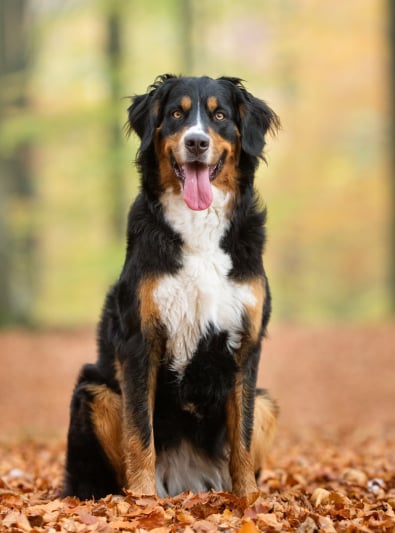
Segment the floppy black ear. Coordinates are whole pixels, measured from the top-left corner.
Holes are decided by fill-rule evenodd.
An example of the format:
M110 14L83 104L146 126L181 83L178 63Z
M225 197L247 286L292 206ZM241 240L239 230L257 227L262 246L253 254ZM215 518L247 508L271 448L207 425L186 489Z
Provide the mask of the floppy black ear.
M280 127L280 122L279 118L273 110L263 101L255 97L246 90L240 78L222 76L219 81L231 87L235 100L235 104L238 108L239 120L239 125L241 136L241 143L243 151L252 156L257 157L261 157L265 143L265 136L268 132L275 134Z
M135 131L141 140L140 151L143 152L149 146L153 139L155 128L159 125L161 118L161 106L164 102L165 97L172 83L170 80L176 79L175 75L165 74L158 77L155 81L149 88L149 93L142 95L137 95L132 98L132 104L128 109L128 121L126 127L128 135L131 131Z
M143 95L137 95L133 97L132 104L128 109L127 133L129 134L134 130L140 138L141 142L140 149L142 151L147 148L153 139L156 121L155 112L153 102L154 96L150 93Z
M263 101L253 96L242 88L242 98L239 110L240 114L241 146L243 150L249 155L257 157L262 157L263 149L265 145L265 137L267 133L275 134L280 126L280 120L276 113Z

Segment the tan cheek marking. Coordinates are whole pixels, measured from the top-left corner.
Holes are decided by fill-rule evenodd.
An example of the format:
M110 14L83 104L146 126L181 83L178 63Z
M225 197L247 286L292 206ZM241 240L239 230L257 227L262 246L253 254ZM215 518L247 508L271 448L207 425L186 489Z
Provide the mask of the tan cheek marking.
M179 179L175 175L170 158L172 153L176 155L180 150L180 142L183 132L178 132L166 138L160 138L160 128L158 128L155 135L154 144L159 163L160 182L164 191L170 188L177 194L181 192L181 184Z
M239 146L239 141L233 144L223 138L211 129L208 130L213 143L214 158L218 160L225 151L226 153L226 157L223 168L213 182L213 185L227 192L233 192L236 196L238 193L238 182L237 178L238 172L237 166L240 151Z
M181 100L181 106L184 111L188 111L190 110L192 105L192 101L190 97L188 96L183 96Z
M249 331L250 337L253 342L258 342L260 334L262 325L262 318L263 306L266 295L264 286L263 281L260 277L248 282L256 301L254 305L246 304L246 311L249 323Z
M214 112L217 108L218 106L218 101L216 97L214 96L210 96L207 100L207 107L210 112Z

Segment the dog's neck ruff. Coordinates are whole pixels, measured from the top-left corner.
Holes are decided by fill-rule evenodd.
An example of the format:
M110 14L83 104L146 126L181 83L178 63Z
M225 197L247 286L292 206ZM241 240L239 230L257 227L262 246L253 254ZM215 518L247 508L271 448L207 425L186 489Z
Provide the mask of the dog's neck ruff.
M189 208L180 194L175 194L173 189L168 189L161 197L161 201L164 211L164 215L166 220L173 229L180 234L184 243L184 252L194 250L198 252L208 251L218 247L221 239L223 235L229 226L229 205L233 200L233 196L230 192L225 192L214 186L210 185L212 192L212 203L206 210L194 210Z
M160 313L161 320L167 331L167 356L171 366L181 378L188 363L196 352L200 340L212 329L216 332L224 331L228 334L227 347L232 352L240 347L243 318L246 305L256 305L256 299L249 285L236 282L228 277L233 265L231 258L220 246L221 240L230 225L228 203L233 201L232 196L213 186L213 202L206 211L193 211L187 207L181 195L168 190L161 197L165 218L172 228L180 234L183 241L182 267L176 274L163 276L153 295Z

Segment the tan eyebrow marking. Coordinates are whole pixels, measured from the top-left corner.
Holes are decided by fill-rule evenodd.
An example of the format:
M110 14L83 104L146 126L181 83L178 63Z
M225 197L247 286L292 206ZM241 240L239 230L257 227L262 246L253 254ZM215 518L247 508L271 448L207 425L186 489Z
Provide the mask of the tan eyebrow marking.
M184 111L188 111L191 109L192 103L191 98L188 96L183 96L181 100L181 106Z
M214 96L210 96L207 100L207 106L210 112L214 112L217 108L218 106L218 101L216 97Z

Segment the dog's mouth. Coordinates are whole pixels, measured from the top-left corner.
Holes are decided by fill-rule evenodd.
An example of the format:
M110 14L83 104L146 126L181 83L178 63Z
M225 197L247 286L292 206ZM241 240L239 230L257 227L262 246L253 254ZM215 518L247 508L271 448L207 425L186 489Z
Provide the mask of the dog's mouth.
M193 210L204 210L211 206L213 198L213 193L211 183L217 176L223 168L226 154L224 152L215 165L207 165L197 161L178 164L173 155L172 158L172 166L175 174L182 183L183 189L183 198L188 207Z

